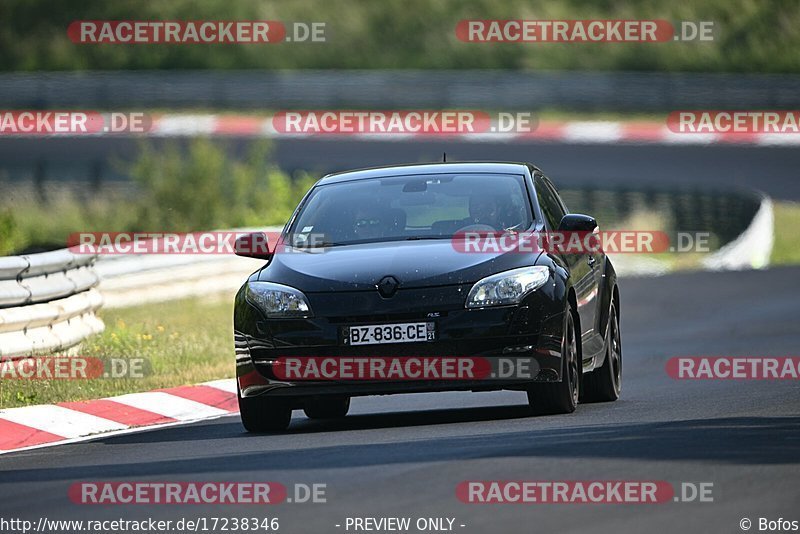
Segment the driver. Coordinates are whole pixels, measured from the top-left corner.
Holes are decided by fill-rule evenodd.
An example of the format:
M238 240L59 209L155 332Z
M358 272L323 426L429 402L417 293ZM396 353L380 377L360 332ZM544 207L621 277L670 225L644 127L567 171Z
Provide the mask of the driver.
M470 216L460 222L460 228L476 225L487 225L497 230L498 224L498 219L499 205L497 200L494 196L488 195L475 195L469 197L469 210Z
M353 226L353 233L356 239L372 239L384 236L384 225L380 211L371 205L367 204L359 204L355 211Z

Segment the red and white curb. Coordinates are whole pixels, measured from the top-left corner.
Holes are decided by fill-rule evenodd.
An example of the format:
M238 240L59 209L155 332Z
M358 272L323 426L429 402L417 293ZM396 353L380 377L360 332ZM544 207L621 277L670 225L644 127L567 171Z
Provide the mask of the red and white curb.
M503 132L494 122L489 132L448 134L440 133L350 133L343 132L317 133L287 133L279 131L273 126L273 116L228 115L224 114L163 114L151 116L152 122L149 130L144 133L63 133L40 135L44 137L95 136L177 137L183 136L246 137L274 139L287 138L299 139L304 138L339 140L348 138L363 140L393 142L416 139L441 139L480 143L489 141L510 142L538 141L583 144L607 144L698 145L721 144L767 146L800 145L800 133L675 133L668 128L665 115L665 122L619 121L540 121L535 130L530 132ZM29 134L4 133L4 136L35 135Z
M87 440L102 436L117 435L159 426L174 425L217 418L238 412L235 379L224 379L191 386L184 386L87 401L64 402L52 405L38 405L0 410L0 454L21 450Z
M423 133L286 133L277 131L273 125L272 117L258 117L234 115L176 115L155 116L148 135L160 137L206 135L211 136L232 136L274 138L301 138L334 139L350 138L379 141L394 141L421 138L429 139L433 138L452 139L469 142L538 140L542 141L595 144L631 143L636 144L703 145L719 143L767 146L800 144L800 134L727 133L677 133L670 130L665 122L581 121L558 122L542 120L534 131L521 133L502 133L498 132L447 134Z

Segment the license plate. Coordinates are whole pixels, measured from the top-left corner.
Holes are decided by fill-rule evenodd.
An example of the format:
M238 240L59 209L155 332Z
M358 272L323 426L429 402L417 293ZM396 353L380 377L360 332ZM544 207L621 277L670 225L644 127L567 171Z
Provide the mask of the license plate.
M361 345L433 341L435 340L435 322L418 322L416 323L401 323L377 325L351 326L344 329L344 345Z

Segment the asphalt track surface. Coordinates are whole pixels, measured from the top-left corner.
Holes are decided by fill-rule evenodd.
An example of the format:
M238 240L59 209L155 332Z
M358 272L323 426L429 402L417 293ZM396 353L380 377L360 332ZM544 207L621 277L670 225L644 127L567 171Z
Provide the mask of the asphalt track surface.
M307 169L319 174L359 167L422 162L441 161L443 151L447 152L449 161L469 160L524 161L534 163L544 170L559 187L593 186L602 189L622 187L640 190L650 188L658 190L681 188L705 190L759 189L776 198L800 201L800 150L795 146L756 146L729 144L695 145L642 145L618 143L600 144L538 142L480 142L446 141L429 138L394 141L369 141L354 139L306 139L280 139L275 141L275 161L285 170ZM125 137L74 138L5 138L0 143L0 175L7 173L11 177L31 176L33 162L46 161L49 175L66 174L75 179L86 179L99 161L111 175L114 161L122 162L133 157L138 149L138 139ZM234 137L217 141L243 153L249 140ZM152 141L157 144L166 142L161 138Z
M624 372L623 397L616 403L582 405L570 416L530 417L521 392L425 394L354 399L349 417L337 422L310 421L297 412L286 435L245 435L236 416L205 422L7 455L0 458L0 517L65 519L164 518L212 516L278 516L282 532L343 533L346 516L455 517L455 533L609 532L740 532L739 520L750 517L757 532L759 518L800 520L800 392L795 381L675 381L664 372L667 358L682 355L796 355L800 336L800 303L796 291L800 268L780 268L767 271L679 274L665 277L621 279ZM327 483L327 504L285 504L263 507L144 506L77 506L68 499L66 491L73 481L277 481L289 486L298 483ZM463 480L523 480L667 480L677 488L681 482L712 482L714 503L473 505L457 500L455 486Z

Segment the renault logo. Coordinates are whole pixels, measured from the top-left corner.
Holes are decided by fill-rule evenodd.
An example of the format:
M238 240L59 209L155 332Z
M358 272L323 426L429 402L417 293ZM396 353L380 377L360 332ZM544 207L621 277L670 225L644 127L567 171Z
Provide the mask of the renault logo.
M393 296L396 292L399 286L398 280L392 276L386 276L379 281L377 285L378 290L380 295L385 298L389 298Z

